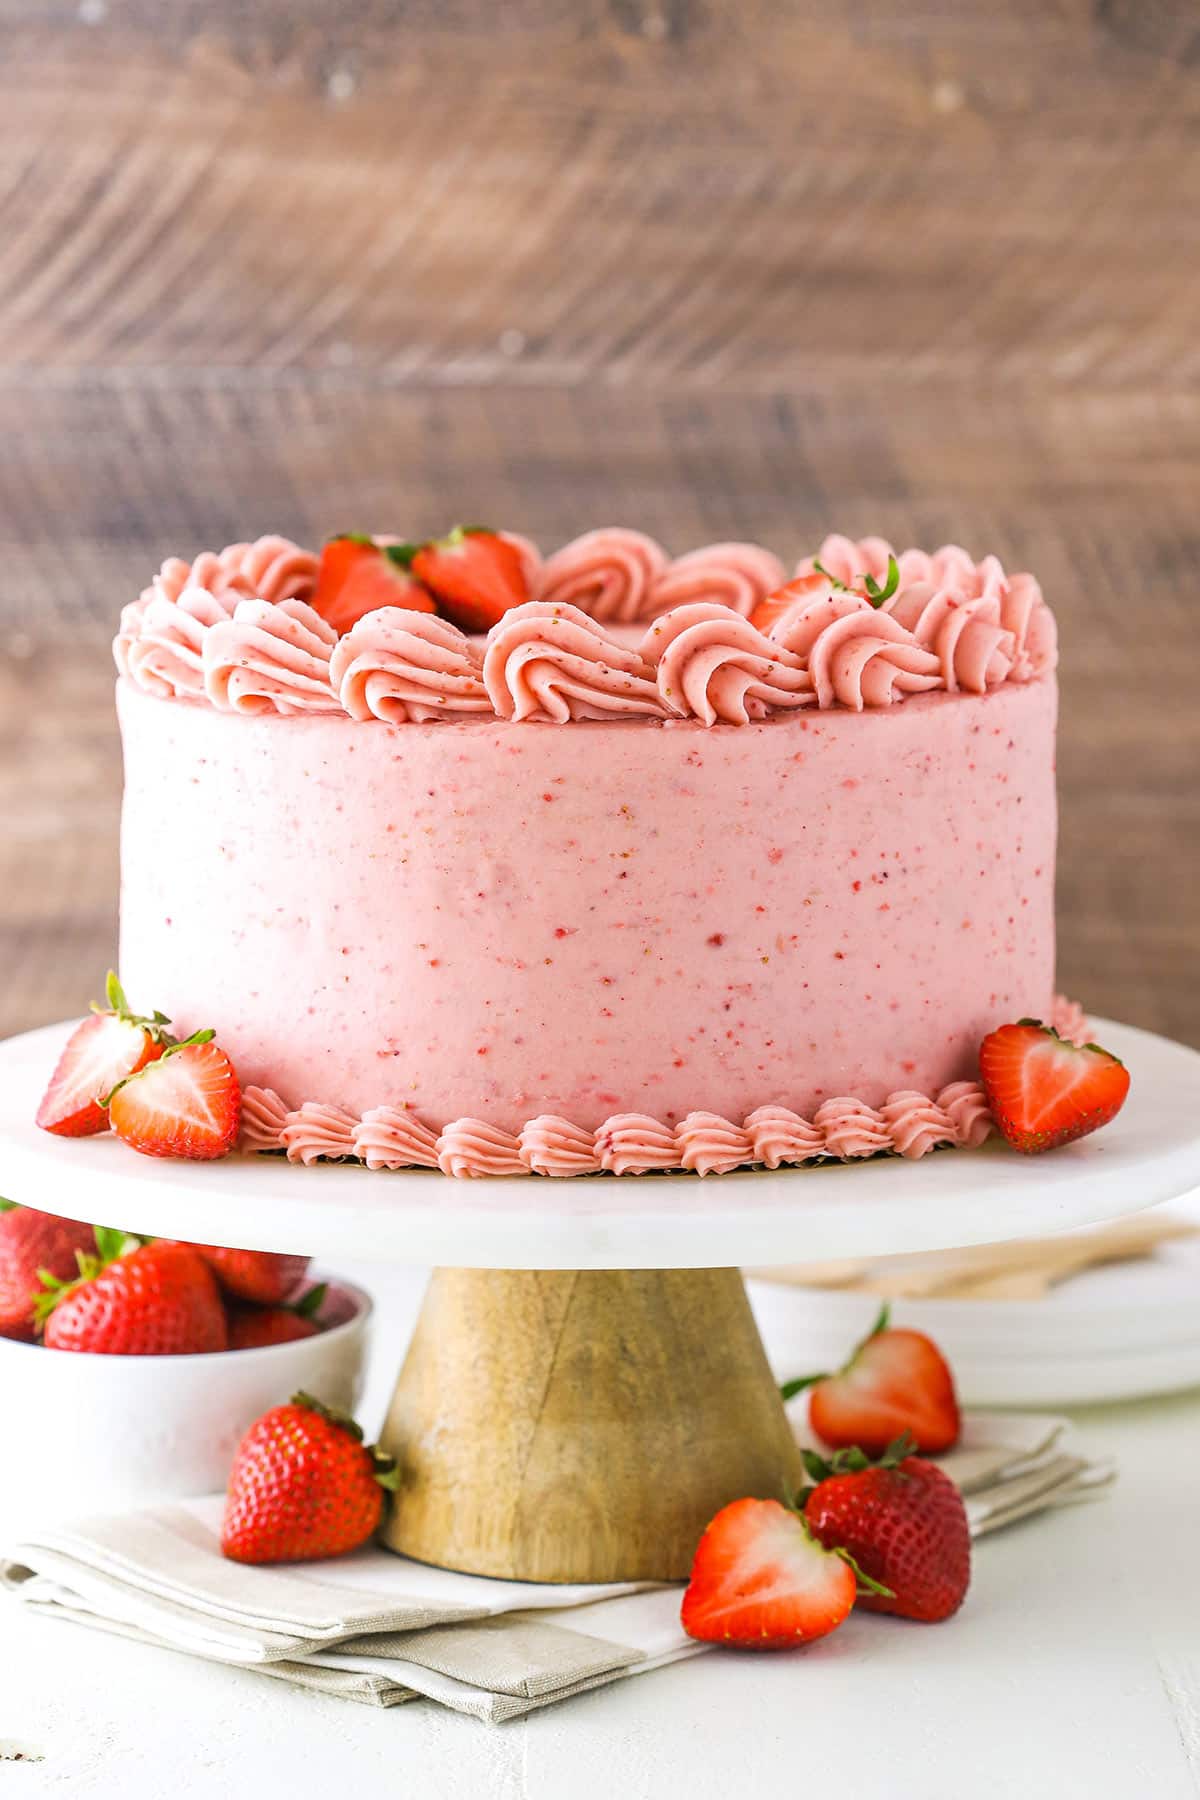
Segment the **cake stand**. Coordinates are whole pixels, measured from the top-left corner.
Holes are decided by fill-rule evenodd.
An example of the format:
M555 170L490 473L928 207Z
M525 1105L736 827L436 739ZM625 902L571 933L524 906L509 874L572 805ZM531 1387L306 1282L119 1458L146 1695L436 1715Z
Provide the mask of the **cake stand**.
M584 1582L684 1578L703 1525L733 1497L777 1494L798 1475L797 1454L736 1265L766 1265L954 1247L1079 1227L1177 1198L1200 1186L1200 1054L1138 1029L1099 1021L1096 1035L1131 1067L1133 1087L1124 1111L1105 1131L1035 1162L993 1142L979 1151L699 1178L695 1176L448 1179L433 1171L374 1173L349 1165L298 1168L271 1157L192 1165L140 1157L109 1136L65 1141L38 1131L31 1120L68 1026L49 1027L0 1044L0 1192L26 1205L145 1233L241 1247L436 1265L381 1438L401 1462L403 1481L385 1535L390 1546L420 1560L475 1573L526 1580Z

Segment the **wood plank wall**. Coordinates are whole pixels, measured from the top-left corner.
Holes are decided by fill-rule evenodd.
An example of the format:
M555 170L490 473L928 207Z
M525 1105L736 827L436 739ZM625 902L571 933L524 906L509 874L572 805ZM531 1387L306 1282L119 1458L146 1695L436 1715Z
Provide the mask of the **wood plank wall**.
M678 550L721 536L754 536L791 557L832 527L927 543L953 538L1039 572L1059 614L1063 640L1061 976L1090 1006L1200 1043L1200 610L1200 8L1178 0L254 0L0 0L0 799L0 1031L79 1010L113 953L118 772L105 644L118 609L163 557L278 528L308 541L353 526L425 532L461 516L489 518L555 543L595 522L639 523Z

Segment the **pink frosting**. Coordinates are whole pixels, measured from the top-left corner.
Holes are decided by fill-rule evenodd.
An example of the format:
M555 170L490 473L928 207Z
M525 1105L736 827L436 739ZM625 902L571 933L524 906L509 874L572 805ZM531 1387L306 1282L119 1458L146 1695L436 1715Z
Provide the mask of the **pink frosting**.
M531 1173L558 1178L593 1173L601 1167L596 1151L595 1133L555 1115L540 1115L522 1127L518 1142L518 1153L523 1164Z
M678 1167L679 1157L675 1134L670 1128L648 1115L628 1113L615 1115L601 1125L595 1135L596 1151L602 1168L617 1175L642 1173Z
M1055 994L1053 1003L1050 1023L1060 1036L1079 1046L1087 1044L1092 1038L1091 1023L1080 1004L1061 994Z
M641 532L612 526L588 532L564 546L541 565L533 597L543 602L576 605L595 619L627 621L646 616L653 605L653 587L668 565L668 557L661 545Z
M1000 598L994 593L971 598L951 587L936 587L930 583L915 583L889 601L889 614L912 633L918 642L937 655L944 686L951 692L962 689L979 694L1009 678L1016 656L1014 636L1002 625Z
M827 1100L810 1122L782 1105L759 1106L740 1125L713 1111L692 1111L674 1128L646 1114L616 1114L592 1131L558 1115L538 1115L515 1134L479 1119L463 1118L448 1124L440 1134L410 1110L386 1106L370 1109L360 1118L340 1107L310 1102L290 1113L273 1089L245 1089L242 1147L250 1152L286 1148L289 1160L305 1162L353 1157L371 1169L438 1168L447 1176L463 1178L530 1173L556 1179L605 1171L619 1175L674 1170L716 1175L758 1163L770 1169L822 1159L854 1160L886 1151L914 1160L942 1145L976 1148L994 1129L984 1093L978 1082L960 1081L943 1088L936 1099L909 1089L893 1093L877 1110L849 1096Z
M699 1111L690 1113L683 1119L676 1132L679 1165L701 1175L728 1172L753 1160L752 1140L748 1131L715 1113Z
M368 1110L358 1124L354 1138L354 1154L370 1169L397 1169L409 1167L438 1168L438 1136L411 1112L384 1105Z
M984 1090L979 1083L971 1081L959 1081L944 1087L937 1096L937 1106L948 1118L953 1126L956 1144L963 1148L977 1148L993 1132L994 1125Z
M283 1147L282 1134L288 1118L289 1109L274 1089L251 1086L243 1088L240 1127L240 1148L248 1153L274 1151Z
M299 1109L289 1113L280 1134L280 1143L286 1150L289 1161L302 1163L307 1166L322 1160L356 1157L355 1140L359 1122L355 1115L338 1106L306 1101Z
M672 560L653 583L647 609L653 616L696 601L725 605L741 615L749 616L758 604L784 584L787 575L781 560L768 550L752 543L722 542L694 550Z
M927 691L943 684L939 659L891 616L860 596L839 590L812 600L801 600L772 624L770 639L804 660L821 709L840 705L855 711L892 704L905 694Z
M129 656L131 646L140 636L151 603L177 604L186 589L197 588L227 599L226 614L231 614L238 598L261 598L273 603L292 598L308 601L315 589L319 559L283 537L270 534L252 542L229 545L219 553L203 551L191 562L174 556L165 560L156 576L137 599L122 609L120 628L112 649L120 673L130 675Z
M856 1159L869 1156L892 1147L890 1133L882 1113L851 1097L836 1097L822 1103L814 1117L814 1123L824 1136L826 1153L841 1159Z
M175 601L158 594L148 601L141 612L138 632L124 644L124 672L135 685L147 692L165 698L202 698L205 693L203 646L209 628L230 618L236 602L231 593L217 595L202 587L186 587Z
M900 1091L889 1096L879 1110L890 1136L891 1145L901 1156L918 1159L940 1144L955 1144L956 1129L950 1117L928 1096L912 1091Z
M743 724L774 711L789 710L812 703L812 684L800 658L761 633L746 620L726 607L699 602L679 607L653 623L641 646L646 659L655 662L658 690L666 707L681 717L695 717L708 726L719 722Z
M329 679L345 711L358 720L374 718L393 724L408 722L422 723L469 713L491 713L492 707L481 675L482 659L473 642L448 621L431 614L387 606L365 615L335 644L329 664Z
M463 1118L447 1124L438 1141L438 1164L443 1174L463 1178L527 1174L527 1168L520 1154L519 1139L513 1134L477 1119Z
M816 1126L785 1107L768 1105L757 1108L746 1119L745 1128L749 1136L752 1152L752 1160L773 1170L784 1164L799 1164L824 1154L825 1136Z
M338 635L309 605L293 599L274 604L257 599L239 602L232 618L211 627L203 639L203 664L207 696L220 711L289 714L337 711L339 706L330 681L330 660Z
M611 719L624 716L662 716L664 709L650 669L638 651L621 645L588 615L568 604L536 601L511 609L490 631L483 663L483 680L497 716L517 720Z

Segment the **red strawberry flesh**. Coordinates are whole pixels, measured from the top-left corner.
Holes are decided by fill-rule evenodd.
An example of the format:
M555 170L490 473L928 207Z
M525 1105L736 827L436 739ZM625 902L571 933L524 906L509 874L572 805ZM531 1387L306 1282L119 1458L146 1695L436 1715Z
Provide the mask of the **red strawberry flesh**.
M108 1109L114 1131L131 1147L152 1156L207 1160L225 1156L236 1141L240 1117L240 1091L232 1065L218 1046L210 1041L188 1041L121 1085L113 1095Z
M776 1500L741 1499L724 1508L710 1523L700 1541L680 1616L687 1635L700 1640L753 1649L786 1649L820 1638L840 1626L854 1605L857 1578L851 1566L816 1543L803 1520Z
M1117 1058L1095 1045L1075 1046L1034 1020L1002 1026L983 1040L980 1051L980 1073L994 1119L1007 1141L1023 1154L1038 1154L1076 1140L1108 1124L1123 1106L1130 1087L1129 1073Z

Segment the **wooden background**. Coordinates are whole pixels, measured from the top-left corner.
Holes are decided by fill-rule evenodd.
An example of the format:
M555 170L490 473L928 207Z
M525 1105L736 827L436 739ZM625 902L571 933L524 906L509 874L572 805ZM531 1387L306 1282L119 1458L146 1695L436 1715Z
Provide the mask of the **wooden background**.
M594 523L639 523L677 550L722 536L757 537L790 557L832 527L930 544L949 537L1040 572L1063 632L1061 977L1089 1005L1200 1043L1200 711L1200 6L1176 0L254 0L0 0L0 796L0 1030L80 1010L113 954L118 767L106 646L118 610L163 557L278 528L310 542L347 527L425 533L465 515L530 531L550 545Z

